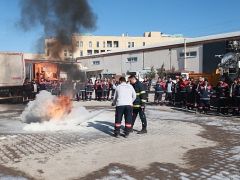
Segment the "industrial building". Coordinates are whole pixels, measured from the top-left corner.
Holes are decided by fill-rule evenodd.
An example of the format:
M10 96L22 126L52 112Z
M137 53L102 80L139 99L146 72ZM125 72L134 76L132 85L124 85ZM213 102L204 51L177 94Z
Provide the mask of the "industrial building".
M130 71L131 72L135 72L145 70L154 67L155 69L159 68L163 65L166 70L176 69L174 71L201 73L212 73L216 71L217 66L221 61L218 55L222 55L228 52L228 47L229 41L240 40L240 32L231 32L222 34L212 35L194 38L184 38L171 41L162 42L154 45L150 45L142 47L132 48L130 49L126 48L122 50L117 50L101 54L97 54L83 57L78 57L77 62L81 64L86 70L90 74L112 74L123 75Z

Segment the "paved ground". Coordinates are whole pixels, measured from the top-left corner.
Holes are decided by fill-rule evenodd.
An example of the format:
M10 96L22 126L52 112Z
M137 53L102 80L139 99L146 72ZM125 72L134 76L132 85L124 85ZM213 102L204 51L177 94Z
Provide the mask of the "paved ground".
M72 131L55 131L51 132L45 131L24 131L25 124L21 122L19 116L25 106L21 105L0 105L0 179L109 179L221 179L240 179L240 120L236 118L228 117L213 116L201 115L182 111L168 107L148 106L146 111L149 121L149 133L143 136L139 135L135 132L127 139L122 137L118 139L111 136L113 127L112 120L114 114L113 109L108 105L111 103L88 103L83 104L86 105L89 111L98 111L99 113L89 121L82 124L79 128ZM140 130L140 125L137 123L136 129Z

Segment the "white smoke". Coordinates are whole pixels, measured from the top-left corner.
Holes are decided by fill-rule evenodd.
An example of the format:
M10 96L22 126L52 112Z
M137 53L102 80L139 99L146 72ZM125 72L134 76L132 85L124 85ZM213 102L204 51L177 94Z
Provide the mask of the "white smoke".
M57 97L46 91L42 91L36 96L36 100L29 102L29 103L21 115L21 117L22 121L27 124L24 126L24 130L29 131L50 131L71 130L78 130L81 124L82 124L94 117L102 111L98 111L90 112L76 102L73 103L73 105L72 109L70 113L61 118L61 120L57 119L49 119L48 114L48 110L46 104L51 105L53 105Z

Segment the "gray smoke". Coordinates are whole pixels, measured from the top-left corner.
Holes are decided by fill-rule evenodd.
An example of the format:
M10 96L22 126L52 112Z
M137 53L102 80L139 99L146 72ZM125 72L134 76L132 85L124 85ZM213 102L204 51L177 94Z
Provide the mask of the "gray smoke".
M21 15L20 19L18 23L23 30L28 31L41 25L44 29L45 37L55 37L61 45L72 45L72 37L73 33L78 33L89 30L94 30L96 26L95 27L96 21L96 16L93 12L87 0L21 0L20 3L21 11ZM55 46L59 49L59 44Z

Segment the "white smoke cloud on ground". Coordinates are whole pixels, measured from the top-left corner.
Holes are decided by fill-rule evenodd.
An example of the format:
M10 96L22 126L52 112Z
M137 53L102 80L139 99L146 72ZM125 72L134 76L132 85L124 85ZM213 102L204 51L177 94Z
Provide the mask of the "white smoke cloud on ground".
M86 123L88 121L92 118L98 115L102 111L96 111L90 112L84 107L80 105L76 102L73 103L72 109L70 113L65 115L60 119L50 119L48 116L48 108L49 104L50 106L54 104L54 102L57 97L46 91L42 91L37 95L36 100L29 102L29 103L21 115L21 120L26 124L22 130L29 131L37 132L42 131L59 131L72 130L70 131L78 130L80 129L82 124Z

